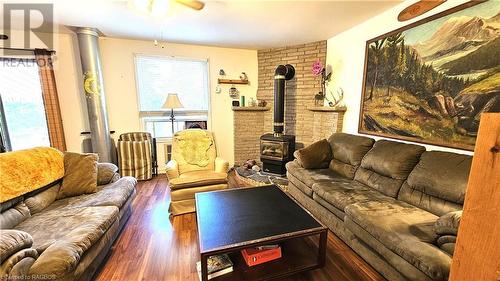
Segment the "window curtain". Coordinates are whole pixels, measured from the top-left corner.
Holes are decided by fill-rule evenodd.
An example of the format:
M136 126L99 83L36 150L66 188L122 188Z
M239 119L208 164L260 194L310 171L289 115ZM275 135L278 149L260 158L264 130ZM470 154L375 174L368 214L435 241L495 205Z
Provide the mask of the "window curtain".
M52 56L53 52L43 49L35 49L35 55L39 70L42 88L42 92L50 140L51 146L62 151L66 151L66 146L63 126L57 90L52 61Z

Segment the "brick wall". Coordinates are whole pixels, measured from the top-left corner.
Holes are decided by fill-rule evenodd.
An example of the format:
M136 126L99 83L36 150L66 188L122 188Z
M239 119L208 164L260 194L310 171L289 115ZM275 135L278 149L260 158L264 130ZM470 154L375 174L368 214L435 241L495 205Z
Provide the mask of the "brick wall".
M271 108L273 108L274 92L274 72L277 66L281 64L290 64L294 66L296 72L295 77L291 80L287 81L287 86L285 98L285 133L295 135L297 142L306 145L310 144L314 138L311 129L313 122L313 112L305 109L314 105L314 95L320 91L320 78L313 75L311 69L313 63L319 59L324 66L326 62L326 53L327 45L326 41L320 41L311 43L281 48L266 49L258 51L258 61L259 69L257 98L266 100ZM265 125L267 131L272 131L273 115L273 109L265 113Z
M341 131L343 119L343 112L324 111L314 109L314 95L320 91L320 78L313 75L311 69L313 63L319 59L324 66L326 62L326 54L327 44L325 40L311 43L279 48L266 49L258 51L258 63L259 67L257 99L267 101L270 110L264 111L234 110L234 125L235 163L239 164L248 159L259 159L259 138L262 134L273 131L274 71L278 65L292 64L296 70L295 77L287 82L285 98L285 134L296 135L297 149L308 145L313 142L329 136L332 132Z
M260 150L259 152L260 141L259 143L260 136L266 132L264 129L264 117L266 111L258 110L253 110L250 108L242 108L238 109L233 109L234 119L234 160L236 164L240 164L244 162L248 159L252 159L259 160Z

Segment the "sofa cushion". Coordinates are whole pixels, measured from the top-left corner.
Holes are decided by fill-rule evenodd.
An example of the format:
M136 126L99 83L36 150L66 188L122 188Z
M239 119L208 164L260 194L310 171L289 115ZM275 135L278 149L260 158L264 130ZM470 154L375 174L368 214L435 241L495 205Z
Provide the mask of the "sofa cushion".
M403 186L397 198L431 212L437 215L442 215L449 212L462 209L467 185L469 172L471 167L472 157L467 155L437 151L430 151L423 153L420 160L408 177L407 181Z
M302 149L295 151L294 155L299 163L303 168L310 169L322 168L328 163L329 163L332 158L332 153L328 140L324 139L319 141L315 142L308 146Z
M14 206L4 211L0 214L0 229L9 229L14 227L25 220L31 216L30 210L29 209L24 202L19 202Z
M303 193L308 196L311 197L313 196L313 192L311 187L305 184L300 180L296 177L290 173L287 172L287 178L289 182L289 185L293 185Z
M41 192L33 196L29 197L27 197L24 201L24 202L27 206L29 208L30 212L32 215L37 213L44 209L54 202L56 199L59 191L60 185L60 183L56 183L56 184Z
M434 244L437 238L436 234L434 233L433 226L438 217L431 213L406 203L389 198L384 201L374 201L354 204L350 205L345 208L346 216L355 223L365 230L375 239L381 243L386 247L419 269L434 280L447 280L451 261L451 257L440 249Z
M338 209L343 211L348 205L360 202L384 200L388 197L377 191L359 182L347 179L339 179L341 178L331 181L318 183L314 184L312 188L315 194Z
M329 168L347 178L353 178L357 168L360 164L362 159L367 152L372 148L374 141L373 139L367 137L342 133L335 133L328 139L334 159L330 162Z
M290 174L310 188L316 183L320 181L325 181L334 180L337 178L344 178L342 176L327 168L323 169L306 169L300 166L300 165L296 160L286 163L287 173Z
M373 147L362 159L360 167L357 171L354 179L391 197L396 197L403 182L417 163L421 154L425 151L425 147L417 145L403 143L385 140L380 140L375 143Z
M218 173L213 171L207 170L199 170L197 171L192 171L183 173L178 177L170 180L169 185L172 190L184 188L195 187L206 185L210 185L221 184L227 183L227 173Z
M53 244L57 242L65 243L71 240L73 244L86 244L84 250L90 248L91 244L98 240L102 235L117 218L118 214L118 208L113 206L101 206L97 207L83 207L63 208L47 211L43 211L31 217L15 227L15 229L29 233L33 238L34 241L33 246L40 254ZM75 245L67 245L71 247Z
M318 196L318 194L314 193L313 192L312 198L314 201L315 202L327 209L327 210L335 215L338 219L343 220L345 215L345 213L343 210L336 207L322 198L323 197Z
M98 158L97 154L89 153L90 154L85 154L69 152L64 152L64 166L65 172L61 186L59 190L58 199L62 198L95 192L97 187L97 162Z
M121 209L133 193L137 182L136 178L130 177L123 177L116 181L107 185L99 186L95 193L76 196L66 198L55 201L47 210L54 210L69 207L81 207L104 206L115 206Z
M61 210L46 212L43 211L37 215L26 221L17 227L31 234L34 239L34 243L33 247L41 254L30 269L30 274L35 274L42 275L49 274L53 276L57 279L62 277L74 270L84 255L104 234L118 218L118 207L104 206L102 207L72 208L68 208Z

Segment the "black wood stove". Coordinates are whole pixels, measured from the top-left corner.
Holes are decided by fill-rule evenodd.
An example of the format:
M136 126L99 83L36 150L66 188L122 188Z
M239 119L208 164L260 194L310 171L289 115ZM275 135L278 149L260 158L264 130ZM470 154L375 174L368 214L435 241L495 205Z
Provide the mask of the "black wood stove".
M260 158L263 164L263 172L281 175L286 175L286 163L293 160L293 153L295 150L295 135L284 135L284 113L285 95L286 81L292 79L295 73L295 69L292 65L286 64L288 65L280 65L275 69L274 84L274 133L263 134L260 138Z

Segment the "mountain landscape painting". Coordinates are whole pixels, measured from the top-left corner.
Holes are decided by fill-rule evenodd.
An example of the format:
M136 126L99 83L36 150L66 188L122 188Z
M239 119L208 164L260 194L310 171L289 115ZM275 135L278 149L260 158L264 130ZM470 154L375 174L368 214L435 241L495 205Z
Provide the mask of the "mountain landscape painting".
M359 127L359 132L388 137L469 150L473 150L476 138L481 112L500 112L500 2L495 0L483 2L470 2L368 41L366 50L364 80Z

